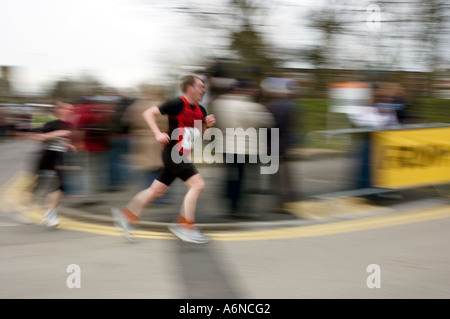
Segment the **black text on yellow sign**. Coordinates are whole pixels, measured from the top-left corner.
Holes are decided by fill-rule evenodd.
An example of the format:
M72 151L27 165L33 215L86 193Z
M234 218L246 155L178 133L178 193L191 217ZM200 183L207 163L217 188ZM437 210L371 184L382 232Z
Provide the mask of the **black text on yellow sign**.
M371 136L371 170L373 185L377 187L394 188L401 188L435 184L450 183L450 127L443 127L441 128L431 128L408 130L386 131L373 132Z

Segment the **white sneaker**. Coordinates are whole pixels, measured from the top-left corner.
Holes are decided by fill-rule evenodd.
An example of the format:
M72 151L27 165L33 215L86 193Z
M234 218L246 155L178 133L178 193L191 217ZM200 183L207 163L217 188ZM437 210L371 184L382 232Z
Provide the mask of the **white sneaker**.
M57 210L55 209L52 210L47 212L43 218L40 223L43 225L50 227L55 227L59 225L60 221L59 216L58 218Z
M211 241L211 239L201 234L197 228L191 229L193 230L188 230L185 228L179 225L169 225L169 230L176 236L180 239L186 242L197 243L201 244L202 243L207 243Z
M135 228L131 226L129 222L124 216L120 209L116 208L111 208L111 212L113 219L114 224L123 234L126 239L132 242L136 241L133 239L131 231L132 232Z

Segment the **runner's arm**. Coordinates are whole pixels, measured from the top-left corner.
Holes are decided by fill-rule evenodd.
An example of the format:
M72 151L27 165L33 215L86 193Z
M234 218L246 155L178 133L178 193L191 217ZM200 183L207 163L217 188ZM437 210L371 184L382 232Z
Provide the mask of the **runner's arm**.
M208 116L206 109L203 106L199 105L200 108L204 116L202 122L202 137L207 128L208 129L216 124L216 122L215 118L213 114L209 114Z
M143 116L145 120L154 134L156 139L161 143L165 143L163 144L169 143L170 139L170 138L167 133L162 133L159 128L156 121L156 117L161 114L160 110L157 106L153 106L143 112Z
M57 130L43 133L39 132L16 132L16 135L20 137L26 138L37 141L44 142L59 137L70 137L71 133L69 130Z

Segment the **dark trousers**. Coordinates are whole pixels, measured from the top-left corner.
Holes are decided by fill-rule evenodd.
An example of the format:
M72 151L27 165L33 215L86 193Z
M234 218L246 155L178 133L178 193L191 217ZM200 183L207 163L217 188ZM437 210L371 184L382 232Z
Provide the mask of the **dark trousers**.
M237 154L233 154L234 156L232 163L227 163L227 169L226 192L226 196L230 202L230 212L233 214L238 212L240 199L241 199L242 195L245 168L247 164L248 160L248 156L245 156L245 160L244 163L238 163L238 158Z

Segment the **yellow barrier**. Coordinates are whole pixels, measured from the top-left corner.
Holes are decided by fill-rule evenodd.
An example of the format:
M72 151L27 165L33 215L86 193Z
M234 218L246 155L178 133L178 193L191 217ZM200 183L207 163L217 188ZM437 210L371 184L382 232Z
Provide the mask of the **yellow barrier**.
M371 174L373 186L393 189L422 186L450 183L450 127L440 127L438 128L428 128L404 130L381 131L371 132Z

